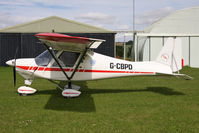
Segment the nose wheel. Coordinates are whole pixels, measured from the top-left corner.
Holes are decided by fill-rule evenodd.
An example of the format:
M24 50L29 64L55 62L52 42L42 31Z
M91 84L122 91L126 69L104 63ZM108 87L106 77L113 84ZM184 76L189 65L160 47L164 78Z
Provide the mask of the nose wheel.
M34 81L31 79L26 79L24 82L26 86L22 86L18 88L17 92L20 94L18 95L25 96L36 93L37 90L33 88L29 87L32 83Z
M17 91L21 96L25 96L36 93L37 90L33 88L26 86L22 86L20 87L19 87Z

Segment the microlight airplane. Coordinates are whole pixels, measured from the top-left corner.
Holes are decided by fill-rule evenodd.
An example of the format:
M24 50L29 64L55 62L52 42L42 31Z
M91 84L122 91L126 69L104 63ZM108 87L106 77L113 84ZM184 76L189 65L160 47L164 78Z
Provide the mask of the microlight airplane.
M36 93L36 89L29 87L32 83L35 78L42 78L47 79L58 86L62 91L62 95L65 97L77 97L82 93L79 91L80 87L75 85L70 84L73 81L92 80L96 80L100 79L122 77L126 76L149 75L162 75L179 76L188 79L192 78L187 75L183 74L179 74L179 70L182 68L181 63L182 58L181 51L181 40L176 38L169 38L160 52L155 61L134 62L118 59L93 52L92 49L96 49L99 45L105 41L105 40L89 38L69 36L67 35L55 33L41 33L34 35L41 41L41 45L43 45L48 49L35 58L31 58L13 59L6 62L7 65L14 66L14 85L16 82L16 71L25 78L25 86L18 87L18 93L24 95ZM64 88L58 85L56 81L66 81L69 83Z

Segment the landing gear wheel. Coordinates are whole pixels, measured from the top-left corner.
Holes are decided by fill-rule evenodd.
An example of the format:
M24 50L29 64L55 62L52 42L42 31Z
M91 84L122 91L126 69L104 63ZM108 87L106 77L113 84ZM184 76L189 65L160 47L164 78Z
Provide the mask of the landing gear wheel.
M62 92L62 96L64 96L66 98L71 98L78 97L81 93L82 92L78 91L80 88L80 86L75 85L71 85L71 88L67 87L69 86L67 84L65 87L64 85L64 90Z
M36 89L26 86L23 86L19 87L17 91L20 95L24 96L36 93Z
M66 89L62 91L62 96L63 96L67 98L71 98L78 97L81 93L82 92L72 89Z

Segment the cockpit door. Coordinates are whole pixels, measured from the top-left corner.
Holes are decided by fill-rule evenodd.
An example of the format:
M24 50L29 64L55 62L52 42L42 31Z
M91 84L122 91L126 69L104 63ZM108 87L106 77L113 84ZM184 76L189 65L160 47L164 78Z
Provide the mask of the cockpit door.
M80 55L80 53L73 52L63 51L58 55L58 60L62 67L72 68L76 65L75 64L77 61ZM54 61L54 64L53 62L52 67L59 67L57 63Z

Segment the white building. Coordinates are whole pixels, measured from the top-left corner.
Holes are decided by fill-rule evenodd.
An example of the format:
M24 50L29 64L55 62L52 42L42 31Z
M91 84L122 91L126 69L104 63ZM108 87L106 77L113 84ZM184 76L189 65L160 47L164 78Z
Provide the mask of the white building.
M148 27L144 30L144 33L137 33L135 36L135 60L140 61L145 60L143 61L148 61L155 60L160 50L164 44L168 37L174 37L181 38L182 40L182 53L184 61L184 65L187 65L193 67L198 67L199 69L199 7L191 7L193 8L188 8L181 10L179 10L159 20Z

